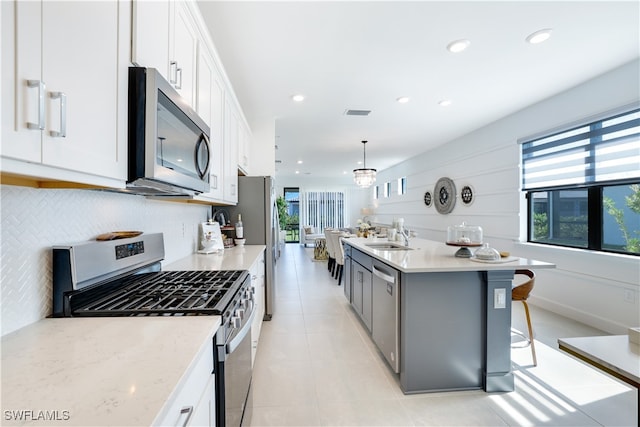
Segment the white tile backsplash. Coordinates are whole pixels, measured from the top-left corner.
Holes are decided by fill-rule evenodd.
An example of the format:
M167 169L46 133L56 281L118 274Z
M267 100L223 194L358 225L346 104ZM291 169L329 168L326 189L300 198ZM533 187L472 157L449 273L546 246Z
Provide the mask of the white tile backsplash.
M147 233L164 232L165 250L165 262L169 263L192 253L196 247L198 224L206 219L211 207L204 205L159 201L137 196L104 191L65 189L37 189L26 187L2 185L0 189L1 219L0 269L0 293L1 335L7 334L50 315L52 307L52 286L51 247L58 244L72 243L94 239L98 234L120 230L139 230Z

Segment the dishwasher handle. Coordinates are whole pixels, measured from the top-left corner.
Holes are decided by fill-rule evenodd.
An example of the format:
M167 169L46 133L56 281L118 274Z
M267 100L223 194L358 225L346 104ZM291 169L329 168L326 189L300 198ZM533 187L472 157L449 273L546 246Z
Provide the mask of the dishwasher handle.
M388 274L386 271L379 269L376 265L372 265L372 270L373 274L380 278L384 280L388 283L395 284L397 280L396 276Z

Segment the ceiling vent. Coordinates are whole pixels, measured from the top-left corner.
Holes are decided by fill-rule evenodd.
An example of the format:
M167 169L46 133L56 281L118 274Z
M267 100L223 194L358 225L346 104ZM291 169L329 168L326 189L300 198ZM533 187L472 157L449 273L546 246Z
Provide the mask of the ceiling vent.
M344 114L348 116L368 116L371 112L371 110L359 110L347 109Z

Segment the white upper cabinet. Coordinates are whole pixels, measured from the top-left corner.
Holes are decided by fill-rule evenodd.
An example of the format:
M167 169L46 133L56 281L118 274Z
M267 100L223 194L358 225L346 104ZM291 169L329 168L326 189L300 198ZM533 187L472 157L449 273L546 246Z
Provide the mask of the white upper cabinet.
M230 203L237 204L238 196L238 121L235 108L226 95L224 105L224 144L223 148L224 152L224 200Z
M215 64L209 51L201 44L198 52L197 83L197 112L210 128L210 145L211 149L210 166L210 192L196 197L197 200L220 202L224 202L223 181L223 127L224 89Z
M134 0L132 8L133 13L132 44L132 55L131 62L139 66L154 68L160 72L165 79L169 80L169 49L170 19L173 15L174 2L169 0L158 0L154 1Z
M127 91L128 42L130 4L126 2L62 2L2 1L2 172L48 179L57 179L98 185L123 186L126 178L126 120L126 110L123 115L118 108L119 98L126 99ZM100 178L119 179L119 183Z
M195 22L188 7L186 2L177 0L175 4L173 24L170 28L170 81L183 98L195 109L195 97L198 37Z
M181 0L147 1L143 0L135 0L133 7L133 19L132 62L138 66L156 68L173 86L186 101L195 109L196 74L198 41L197 27L188 2Z

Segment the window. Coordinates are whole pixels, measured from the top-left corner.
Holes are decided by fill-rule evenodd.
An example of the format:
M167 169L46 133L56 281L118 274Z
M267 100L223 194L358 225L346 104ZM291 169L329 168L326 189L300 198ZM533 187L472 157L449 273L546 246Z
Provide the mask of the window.
M406 193L406 177L401 177L403 178L399 178L397 182L398 184L398 194L401 195L402 195Z
M345 206L345 194L342 192L315 192L306 192L301 194L301 207L305 221L305 225L311 225L321 230L327 227L337 228L341 228L345 227L345 220L344 216Z
M611 252L640 255L640 108L612 115L540 138L523 141L522 146L523 174L523 186L528 202L528 241L533 242Z
M375 200L379 199L379 186L374 186L373 189L373 199Z
M391 184L390 182L386 182L384 185L383 190L383 197L386 198L390 197L391 189Z

